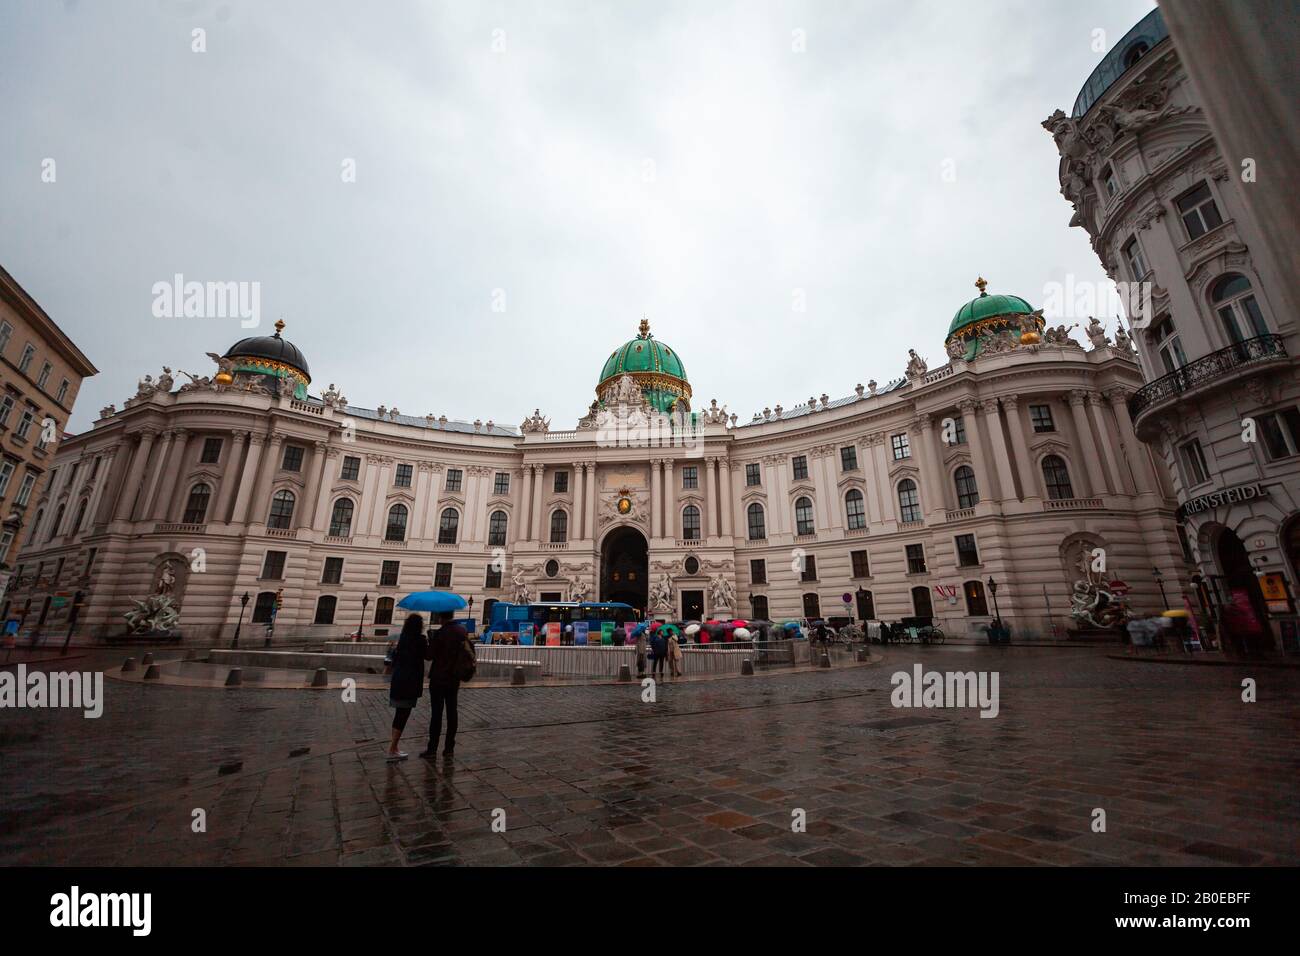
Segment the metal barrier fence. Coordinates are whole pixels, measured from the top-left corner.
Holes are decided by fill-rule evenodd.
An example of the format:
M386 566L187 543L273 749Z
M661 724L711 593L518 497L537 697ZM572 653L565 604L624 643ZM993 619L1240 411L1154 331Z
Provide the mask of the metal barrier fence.
M615 678L624 663L636 674L636 650L633 645L615 646L595 646L481 645L476 647L479 663L508 664L535 660L541 663L543 676L585 678ZM685 645L681 648L683 675L740 674L745 659L751 660L756 668L767 666L792 666L796 663L798 646L807 644L802 641L774 641L770 642L740 642L716 645ZM647 673L652 664L647 656ZM665 673L671 672L666 662Z

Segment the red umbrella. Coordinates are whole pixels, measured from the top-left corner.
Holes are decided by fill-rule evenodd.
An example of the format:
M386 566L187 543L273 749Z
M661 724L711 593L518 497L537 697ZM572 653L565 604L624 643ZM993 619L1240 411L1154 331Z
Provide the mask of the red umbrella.
M735 619L730 622L729 626L733 628L740 627L745 627L748 622L744 620Z
M721 626L725 623L723 621L716 619L710 619L702 623L706 625Z

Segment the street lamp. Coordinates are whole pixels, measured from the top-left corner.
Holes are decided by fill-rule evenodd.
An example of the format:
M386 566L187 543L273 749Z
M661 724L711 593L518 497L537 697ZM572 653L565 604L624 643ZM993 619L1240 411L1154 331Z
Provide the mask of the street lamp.
M997 583L991 575L987 583L988 588L993 598L995 607L995 619L998 626L1001 630L1002 624L996 596L998 587Z
M1163 580L1161 572L1157 567L1153 567L1152 572L1154 578L1159 587L1162 599L1162 608L1168 609L1169 605L1165 590L1163 586Z
M857 605L856 609L861 616L864 604L863 597L867 593L863 587L859 586L856 591L856 597ZM864 617L861 619L865 622L866 618Z
M232 643L232 649L237 648L242 625L243 616L250 599L250 595L246 590L240 598L241 607L241 611Z
M357 641L360 641L364 635L364 622L367 608L369 601L369 597L367 593L362 600L362 613L358 631Z

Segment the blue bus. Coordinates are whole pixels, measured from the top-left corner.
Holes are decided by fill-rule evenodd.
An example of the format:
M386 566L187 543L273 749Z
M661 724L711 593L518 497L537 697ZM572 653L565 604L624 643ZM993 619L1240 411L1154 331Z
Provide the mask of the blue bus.
M565 627L579 621L587 622L590 631L599 634L602 623L608 621L621 625L638 621L636 610L629 604L618 602L551 602L522 605L498 600L491 607L489 621L483 635L483 642L491 643L494 633L518 634L521 624L530 624L534 634L540 633L548 623L559 623L562 633Z

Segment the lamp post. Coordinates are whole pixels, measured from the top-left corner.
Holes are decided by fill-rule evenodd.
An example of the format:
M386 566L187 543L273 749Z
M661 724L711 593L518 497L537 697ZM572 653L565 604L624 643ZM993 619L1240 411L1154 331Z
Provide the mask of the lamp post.
M993 598L995 607L995 620L999 630L1003 627L996 597L998 585L994 578L990 576L987 583L988 588Z
M1160 590L1163 608L1168 609L1169 606L1167 596L1163 584L1163 580L1161 572L1157 567L1153 567L1152 572L1154 578Z
M856 609L861 617L862 614L863 602L863 598L866 593L865 589L859 585L855 594L857 606ZM867 618L863 617L861 619L865 622Z
M358 631L357 641L360 641L364 636L364 622L367 608L369 601L369 597L367 593L362 600L362 613Z
M232 644L232 649L237 649L242 625L243 616L250 599L250 595L246 590L240 598L241 610Z

